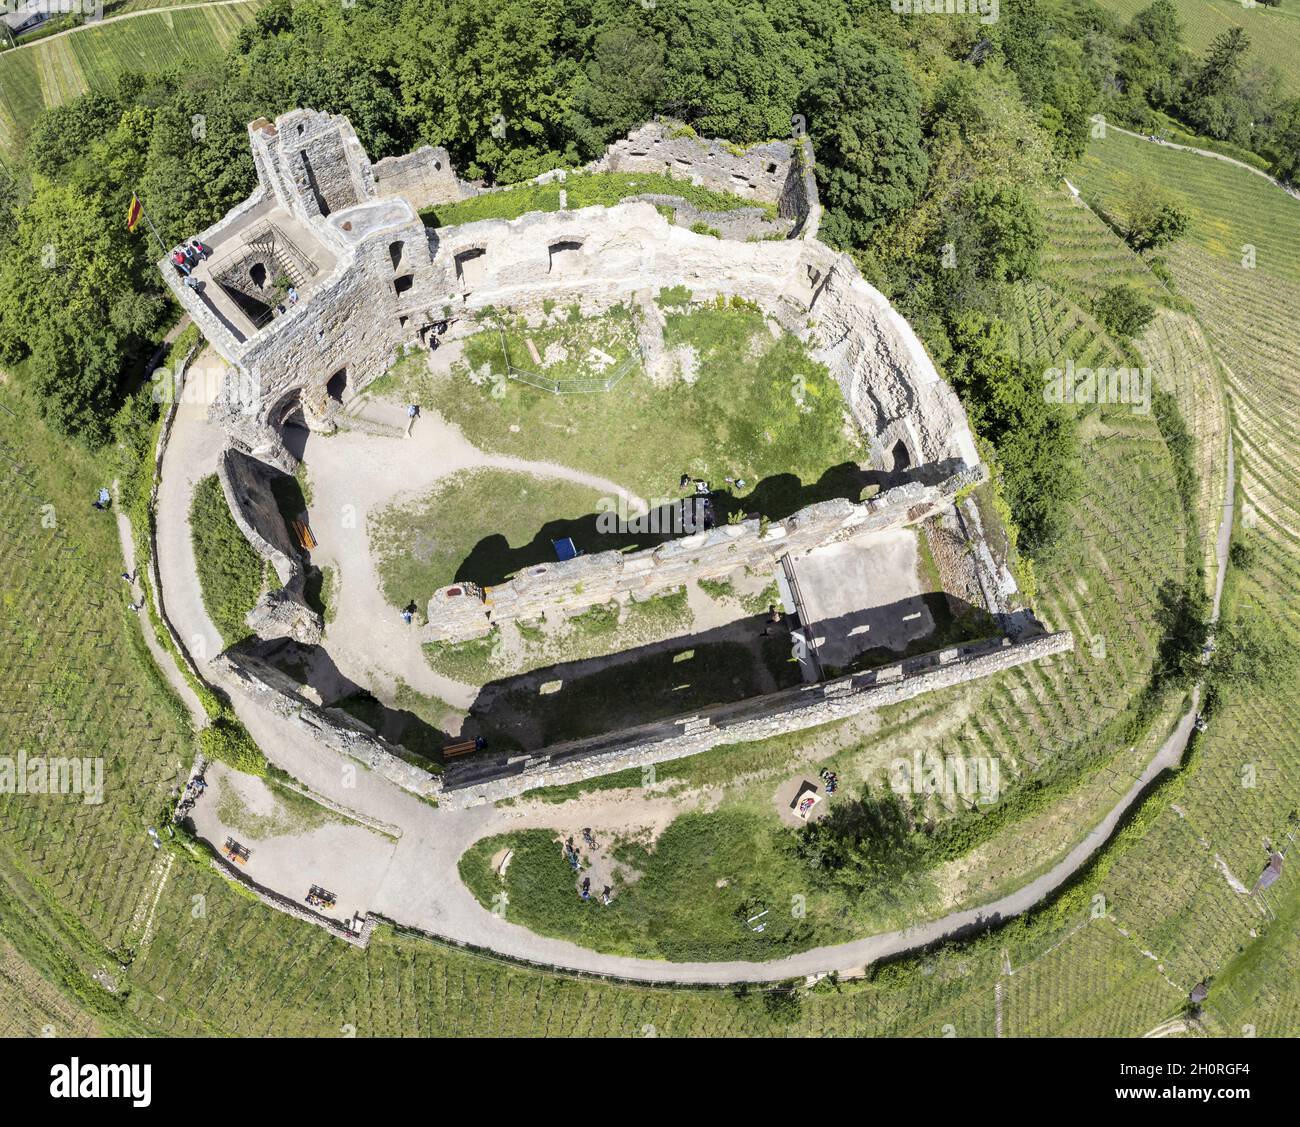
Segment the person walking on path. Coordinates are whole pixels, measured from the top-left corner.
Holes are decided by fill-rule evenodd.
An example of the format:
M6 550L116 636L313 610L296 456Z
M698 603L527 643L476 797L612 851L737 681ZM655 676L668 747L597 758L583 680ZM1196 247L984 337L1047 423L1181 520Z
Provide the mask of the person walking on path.
M409 404L407 408L407 416L408 420L406 428L406 437L410 438L414 422L419 414L419 407L415 404Z

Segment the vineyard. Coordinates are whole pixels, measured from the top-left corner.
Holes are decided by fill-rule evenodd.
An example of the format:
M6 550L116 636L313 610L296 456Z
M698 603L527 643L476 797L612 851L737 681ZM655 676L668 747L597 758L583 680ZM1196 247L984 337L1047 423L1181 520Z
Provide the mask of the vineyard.
M1298 408L1293 358L1300 345L1294 315L1300 293L1300 205L1262 179L1214 161L1113 135L1091 146L1079 182L1085 194L1114 209L1135 179L1156 177L1178 185L1192 220L1189 236L1167 254L1178 291L1192 301L1230 397L1237 466L1240 535L1255 547L1257 558L1248 569L1230 574L1224 613L1259 608L1296 640L1300 630L1294 595L1300 582L1296 472ZM1141 843L1114 866L1115 916L1165 959L1182 982L1218 972L1230 988L1222 998L1213 985L1207 1008L1224 1033L1235 1034L1244 1024L1275 1033L1295 1030L1296 1003L1280 986L1296 959L1294 877L1250 898L1232 890L1227 874L1249 888L1261 872L1269 843L1287 852L1300 785L1299 695L1294 684L1265 682L1232 694L1203 739L1175 810L1170 804Z
M0 899L22 907L18 918L43 921L50 944L41 943L34 927L9 936L28 960L44 968L60 933L73 937L78 956L58 974L79 991L98 992L84 977L114 963L141 939L149 873L156 859L145 828L157 822L169 792L192 760L192 741L178 704L162 683L144 648L138 621L128 609L115 518L90 504L102 482L88 453L71 453L8 396L0 405L0 466L5 483L0 502L6 534L0 541L0 594L6 627L0 648L0 742L8 755L89 757L103 760L103 804L84 803L82 794L7 794L0 797Z
M251 21L260 0L243 3L161 11L87 27L0 55L0 155L11 155L20 147L31 124L41 110L90 91L112 89L123 73L156 73L178 68L191 70L219 63L238 29Z

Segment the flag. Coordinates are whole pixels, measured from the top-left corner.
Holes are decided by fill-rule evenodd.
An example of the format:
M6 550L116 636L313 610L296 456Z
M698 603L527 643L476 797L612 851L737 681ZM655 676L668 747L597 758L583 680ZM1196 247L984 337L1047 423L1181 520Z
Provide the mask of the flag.
M138 224L143 213L143 209L137 195L133 193L131 202L129 208L127 225L128 231L133 232Z

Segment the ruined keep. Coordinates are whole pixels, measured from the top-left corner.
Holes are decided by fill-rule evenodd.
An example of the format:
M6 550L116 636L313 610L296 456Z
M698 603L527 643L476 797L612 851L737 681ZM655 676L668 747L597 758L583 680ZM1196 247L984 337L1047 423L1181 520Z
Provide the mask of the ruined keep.
M422 150L404 164L388 165L379 179L347 119L301 109L248 126L258 183L252 196L199 236L211 254L194 268L189 286L167 259L158 265L179 301L232 369L212 410L239 449L283 468L293 468L280 433L288 418L325 430L346 391L364 386L392 365L399 345L414 339L418 327L432 319L445 295L434 286L431 241L413 204L403 196L382 194L379 185L424 184L424 191L457 191L454 176L444 182L432 179L435 165L449 170L445 152Z

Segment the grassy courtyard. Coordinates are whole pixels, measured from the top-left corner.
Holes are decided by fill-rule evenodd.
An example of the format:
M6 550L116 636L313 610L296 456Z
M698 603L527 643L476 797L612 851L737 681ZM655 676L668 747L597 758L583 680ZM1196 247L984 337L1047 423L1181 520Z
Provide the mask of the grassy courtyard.
M497 584L521 567L556 557L550 540L571 535L581 550L602 550L595 537L595 515L601 495L592 489L567 481L508 471L481 469L464 471L438 481L432 489L413 501L397 503L370 518L369 535L385 596L394 607L404 607L414 599L421 607L435 590L461 579L485 585Z
M664 340L676 366L673 379L657 384L639 370L629 374L607 393L557 396L506 379L498 332L487 330L467 339L464 360L447 379L435 380L431 404L484 450L557 463L610 478L645 499L680 496L679 479L684 472L722 487L725 476L747 482L737 493L740 506L775 520L815 501L842 495L858 498L857 465L866 458L866 448L846 424L846 404L837 385L796 338L786 333L773 334L760 311L742 303L721 308L716 305L669 306ZM412 356L404 364L423 365L424 357Z

